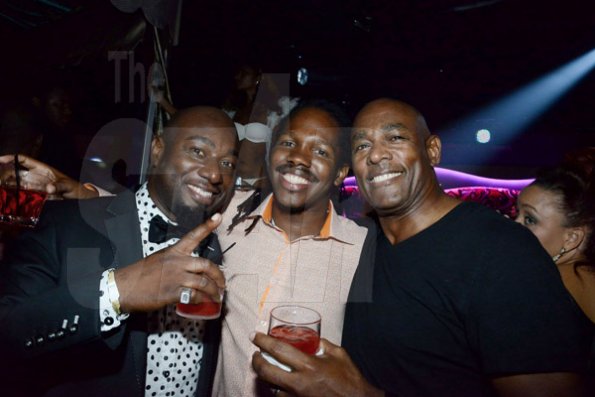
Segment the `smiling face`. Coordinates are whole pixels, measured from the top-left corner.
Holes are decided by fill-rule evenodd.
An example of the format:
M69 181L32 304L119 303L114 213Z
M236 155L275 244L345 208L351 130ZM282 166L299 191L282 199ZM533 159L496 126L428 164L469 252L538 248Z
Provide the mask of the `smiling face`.
M271 149L269 168L269 173L275 199L274 203L285 211L298 212L311 209L324 212L327 208L331 189L341 184L348 171L347 165L340 161L340 147L339 140L348 138L342 135L338 124L330 114L323 110L315 108L304 108L292 116L284 130L279 134Z
M212 108L199 107L181 111L181 115L176 114L173 124L167 128L163 136L154 140L152 148L152 161L153 171L149 181L149 189L151 196L162 211L180 224L189 228L196 226L204 217L223 210L228 203L232 194L238 147L237 136L233 122L222 111Z
M516 222L520 223L527 227L533 232L550 256L554 256L559 253L560 249L564 246L566 227L564 227L565 222L565 218L560 206L561 195L554 192L535 185L531 185L522 190L518 198L517 206L519 211Z
M415 109L404 103L387 99L380 99L372 102L364 107L356 118L352 132L352 163L361 193L380 216L408 213L416 208L431 194L436 192L437 183L433 168L440 160L440 142L437 136L430 135L424 120Z

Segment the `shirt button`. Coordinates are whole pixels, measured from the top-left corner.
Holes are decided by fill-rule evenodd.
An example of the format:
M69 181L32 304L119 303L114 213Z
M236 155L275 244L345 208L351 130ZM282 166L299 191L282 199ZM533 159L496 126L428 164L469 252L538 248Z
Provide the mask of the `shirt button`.
M24 344L24 347L27 349L31 348L32 346L33 348L34 343L33 339L27 339Z

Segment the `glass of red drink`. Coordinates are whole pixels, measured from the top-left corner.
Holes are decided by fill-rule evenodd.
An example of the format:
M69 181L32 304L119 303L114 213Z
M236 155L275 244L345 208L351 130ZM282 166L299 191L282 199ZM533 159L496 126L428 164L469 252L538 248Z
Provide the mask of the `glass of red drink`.
M321 322L321 317L319 313L314 310L302 306L294 305L289 305L285 306L278 306L271 310L269 324L268 335L280 340L291 345L301 351L310 355L319 354ZM265 352L261 353L268 362L286 371L291 372L291 368L286 365L281 363Z
M271 310L270 317L268 334L293 346L303 352L312 355L316 354L320 341L321 317L319 313L314 310L305 307L294 305L279 306Z
M20 170L13 168L15 164L3 164L0 168L0 222L11 226L22 227L33 227L37 224L39 217L47 196L42 183L26 183L15 176Z
M205 320L218 318L220 316L222 305L223 293L219 302L215 302L205 295L203 295L203 302L196 304L190 304L176 303L176 313L180 316L195 320Z

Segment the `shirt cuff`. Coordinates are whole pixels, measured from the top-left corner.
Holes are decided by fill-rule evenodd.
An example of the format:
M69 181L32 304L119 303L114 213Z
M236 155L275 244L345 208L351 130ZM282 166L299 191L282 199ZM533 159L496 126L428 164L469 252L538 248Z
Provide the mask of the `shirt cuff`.
M82 183L83 187L89 190L91 190L97 192L99 197L103 197L114 196L114 194L98 186L91 183Z
M118 314L115 309L112 299L118 299L119 295L115 281L110 286L109 279L109 274L115 270L113 269L108 269L102 273L99 286L100 292L99 312L100 318L100 328L101 332L107 332L120 326L122 321L129 317L129 313L122 313Z

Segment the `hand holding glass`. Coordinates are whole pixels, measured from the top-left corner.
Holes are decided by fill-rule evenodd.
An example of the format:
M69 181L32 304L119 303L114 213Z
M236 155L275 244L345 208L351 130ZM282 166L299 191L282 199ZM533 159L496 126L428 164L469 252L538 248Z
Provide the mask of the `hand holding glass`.
M27 172L19 169L18 162L6 164L0 165L0 222L7 223L19 227L33 227L37 224L39 217L47 196L45 189L46 180L23 180Z
M318 353L320 342L321 318L320 314L314 310L301 306L293 305L291 306L279 306L271 310L269 324L268 335L280 340L291 345L306 354L313 355ZM271 356L262 352L264 358L270 363L290 372L292 370L287 366L280 363Z
M203 295L203 302L197 304L183 303L176 303L176 312L179 316L195 320L205 320L218 318L220 316L222 307L223 293L221 293L219 302L214 301L204 294Z

